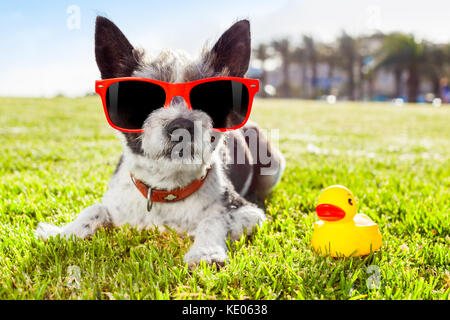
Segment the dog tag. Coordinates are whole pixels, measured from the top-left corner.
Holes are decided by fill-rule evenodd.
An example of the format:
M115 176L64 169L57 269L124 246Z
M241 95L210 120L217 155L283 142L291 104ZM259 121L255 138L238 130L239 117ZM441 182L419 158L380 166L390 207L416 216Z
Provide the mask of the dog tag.
M177 196L173 194L170 194L165 197L163 198L168 201L172 201L177 198L178 198Z

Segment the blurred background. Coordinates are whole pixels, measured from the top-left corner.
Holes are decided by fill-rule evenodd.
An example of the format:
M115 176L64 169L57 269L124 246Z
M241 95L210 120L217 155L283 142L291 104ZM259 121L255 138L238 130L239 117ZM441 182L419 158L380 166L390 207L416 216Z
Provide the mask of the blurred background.
M355 0L339 1L271 1L263 0L231 1L141 1L133 0L125 1L65 1L47 0L36 2L22 0L4 1L0 1L0 96L25 96L52 97L60 95L73 97L92 94L94 82L99 76L94 57L94 24L96 15L103 15L114 21L134 45L155 53L164 48L183 49L195 57L207 41L212 45L222 32L238 19L249 18L252 24L253 55L248 77L259 78L263 85L259 96L265 98L276 97L324 100L332 104L339 100L391 101L398 105L408 102L428 103L437 107L450 101L449 79L450 75L450 1L435 0L421 1L359 1Z

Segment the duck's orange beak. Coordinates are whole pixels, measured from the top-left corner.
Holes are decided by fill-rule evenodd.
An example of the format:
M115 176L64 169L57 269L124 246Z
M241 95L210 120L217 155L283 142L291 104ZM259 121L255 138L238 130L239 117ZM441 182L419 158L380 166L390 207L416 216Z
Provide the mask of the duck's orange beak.
M345 211L338 207L334 205L328 204L321 204L316 207L316 211L318 216L321 220L328 221L337 221L343 219L345 216Z

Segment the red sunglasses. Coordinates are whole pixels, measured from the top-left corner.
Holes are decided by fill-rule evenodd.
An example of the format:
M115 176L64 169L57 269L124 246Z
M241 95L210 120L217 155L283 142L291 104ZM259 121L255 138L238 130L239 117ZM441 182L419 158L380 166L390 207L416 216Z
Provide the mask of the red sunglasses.
M143 123L151 112L162 107L168 108L174 96L181 96L186 102L189 109L203 111L211 117L214 129L220 131L234 130L243 126L249 118L254 97L259 89L259 81L255 79L249 79L233 77L222 77L210 78L184 83L171 83L144 78L124 77L96 81L96 93L101 96L106 117L110 125L115 129L126 132L142 132Z

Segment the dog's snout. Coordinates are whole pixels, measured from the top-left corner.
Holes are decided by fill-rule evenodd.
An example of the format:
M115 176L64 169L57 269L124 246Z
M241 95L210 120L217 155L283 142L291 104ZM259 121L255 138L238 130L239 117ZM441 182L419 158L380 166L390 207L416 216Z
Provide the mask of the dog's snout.
M178 118L173 120L167 125L166 129L169 136L173 134L177 129L183 129L187 130L192 136L194 133L194 122L190 120L183 118Z

